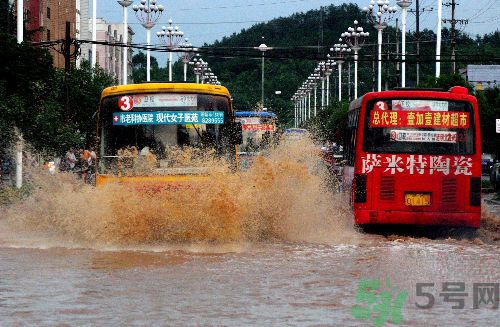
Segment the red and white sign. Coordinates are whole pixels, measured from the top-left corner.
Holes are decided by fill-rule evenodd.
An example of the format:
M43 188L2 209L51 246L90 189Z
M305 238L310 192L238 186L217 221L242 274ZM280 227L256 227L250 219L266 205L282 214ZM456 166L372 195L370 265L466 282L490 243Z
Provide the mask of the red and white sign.
M464 175L468 176L472 175L472 158L464 156L424 155L390 155L368 154L362 158L362 173L371 173L376 168L384 169L384 171L394 175L406 172L412 175L416 174L425 175L443 174L444 175Z
M454 128L467 129L470 125L470 114L467 112L455 112L425 111L421 111L373 110L370 113L370 127L405 127L434 128L445 129Z
M402 130L390 130L390 137L391 141L404 142L416 142L439 143L457 143L457 132L435 131L424 131Z
M132 97L130 96L123 96L119 99L118 104L120 110L125 111L130 111L133 109L134 105L134 101Z
M269 124L243 124L242 126L242 130L245 131L275 131L275 125Z

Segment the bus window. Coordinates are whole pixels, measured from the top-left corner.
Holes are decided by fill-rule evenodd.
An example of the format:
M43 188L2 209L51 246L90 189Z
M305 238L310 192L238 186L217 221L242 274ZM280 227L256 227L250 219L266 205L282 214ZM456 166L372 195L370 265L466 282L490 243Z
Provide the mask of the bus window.
M367 102L365 120L365 132L363 138L363 151L373 153L399 153L422 154L454 154L469 155L475 153L474 120L473 110L470 103L459 101L429 101L440 105L437 110L425 110L421 107L401 108L400 102L409 103L416 100L385 99L380 100L376 99ZM384 110L380 110L378 104L382 102L387 105Z
M161 86L148 84L149 92L139 91L120 92L121 85L101 100L99 120L99 136L100 144L98 173L102 175L110 174L124 176L146 176L179 173L183 174L200 170L195 168L206 168L208 158L225 156L230 163L235 160L234 144L230 139L233 135L234 118L229 96L222 94L210 94L209 86L192 85L192 93L181 93L171 88L165 88L162 93ZM199 88L206 88L203 93L194 92ZM189 88L189 84L183 84L183 88Z

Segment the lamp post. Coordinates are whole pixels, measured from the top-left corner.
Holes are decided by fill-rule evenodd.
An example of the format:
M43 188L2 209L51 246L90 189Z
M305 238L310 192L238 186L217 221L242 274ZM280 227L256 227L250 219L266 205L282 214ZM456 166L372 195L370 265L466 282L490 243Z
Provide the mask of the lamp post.
M329 50L335 52L336 61L338 65L339 77L339 96L338 101L341 102L342 100L342 65L344 62L345 54L346 52L350 52L351 50L352 49L348 48L346 44L335 44L333 48ZM341 37L339 40L341 43L343 40Z
M438 10L438 15L437 28L436 55L436 68L435 77L438 78L440 77L441 63L441 49L442 27L442 2L443 1L439 0L437 2Z
M184 50L186 51L181 52L180 58L183 63L184 69L184 82L188 81L187 80L187 66L195 54L194 51L198 49L193 48L192 44L188 42L188 41L187 37L184 42L180 44L179 43L179 48Z
M330 101L330 75L331 75L333 71L333 67L337 64L336 63L333 59L330 59L330 55L328 54L327 53L326 68L326 69L324 73L326 77L326 106L329 107Z
M96 22L96 9L97 3L96 5L97 0L93 0L92 5L92 38L93 44L92 42L91 59L91 66L93 70L96 66L97 58L96 53L97 49L96 47L96 43L95 43L97 39L96 35L97 31Z
M180 31L178 26L173 26L172 19L169 19L169 26L162 26L162 31L157 32L157 35L162 43L166 45L169 50L168 66L169 68L169 81L172 82L172 52L173 48L177 46L181 41L184 34L182 31Z
M373 11L375 7L375 0L371 0L369 6L362 9L367 15L368 20L371 22L378 33L378 91L381 92L382 78L382 32L386 27L392 16L397 10L397 7L389 7L390 1L388 0L378 0L376 4L378 8L375 15L373 15Z
M141 24L147 31L147 81L150 81L150 56L151 34L151 30L162 15L164 8L162 5L157 5L157 0L140 0L140 5L133 5L132 9L133 9L138 20Z
M269 50L271 50L274 48L266 46L267 45L263 43L258 46L260 47L253 48L258 50L262 52L261 71L261 82L262 86L261 91L261 101L263 109L264 107L264 62L265 52ZM261 38L264 39L264 37Z
M362 27L358 26L358 22L356 19L354 22L354 27L349 27L347 32L342 33L342 37L346 43L354 52L354 62L355 66L354 71L354 98L357 99L358 95L358 53L361 48L365 42L366 38L369 36L369 32L364 32Z
M412 4L412 0L399 0L398 2L397 0L397 4L402 10L402 53L401 51L402 57L402 66L401 85L402 87L406 87L406 61L405 63L406 57L406 27L407 15L408 7Z
M189 63L189 65L195 66L193 67L193 71L196 77L196 83L199 83L199 78L201 74L201 71L203 63L204 63L199 54L196 54L194 58Z
M123 42L125 46L123 49L123 70L122 74L123 74L122 78L123 82L122 82L125 86L128 82L128 46L127 48L128 42L128 7L134 2L131 0L118 0L117 2L122 6L123 10Z

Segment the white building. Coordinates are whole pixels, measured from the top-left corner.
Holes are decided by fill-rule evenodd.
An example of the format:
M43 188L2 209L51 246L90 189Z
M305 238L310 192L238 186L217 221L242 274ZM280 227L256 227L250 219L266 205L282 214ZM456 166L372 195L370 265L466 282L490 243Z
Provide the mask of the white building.
M500 65L467 65L467 79L469 83L473 85L476 90L482 90L488 88L500 87Z
M128 74L127 83L132 82L132 61L133 49L117 46L97 44L96 49L96 64L117 79L117 83L122 83L123 65L123 51L128 50L128 55L127 59L128 63ZM123 44L123 24L111 24L100 18L96 18L96 41L112 43L119 43ZM92 20L89 16L89 0L80 0L80 29L77 34L81 40L92 40ZM92 56L92 44L84 42L81 46L81 55L77 63L77 68L82 60L86 60L91 62ZM128 37L127 44L131 44L134 33L129 24L128 29Z

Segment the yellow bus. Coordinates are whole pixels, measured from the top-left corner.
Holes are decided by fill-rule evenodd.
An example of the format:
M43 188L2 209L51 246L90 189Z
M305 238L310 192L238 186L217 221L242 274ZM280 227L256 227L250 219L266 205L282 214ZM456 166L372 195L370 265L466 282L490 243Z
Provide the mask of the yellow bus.
M97 136L98 142L96 172L96 186L108 183L147 182L178 182L194 180L205 177L210 167L204 167L206 155L228 159L236 168L237 164L237 146L242 140L241 124L236 123L230 93L224 86L205 84L183 83L143 83L108 87L102 92L98 114Z

